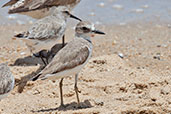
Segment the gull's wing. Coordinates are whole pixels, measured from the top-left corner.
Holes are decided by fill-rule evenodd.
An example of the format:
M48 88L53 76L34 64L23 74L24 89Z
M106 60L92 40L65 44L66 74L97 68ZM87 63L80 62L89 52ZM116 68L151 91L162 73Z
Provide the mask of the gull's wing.
M45 76L50 75L54 75L65 70L69 70L78 66L84 64L90 55L90 52L88 47L87 46L83 46L81 41L80 43L80 41L75 39L76 40L74 40L70 42L63 48L57 53L53 59L45 69L41 71L38 75L33 78L33 82L34 81L38 79L43 79L48 78Z
M59 6L64 5L68 6L66 5L71 5L71 7L73 7L81 1L79 0L18 0L20 1L15 0L18 2L15 2L17 3L13 2L14 3L16 4L12 4L11 8L9 9L9 13L15 13L26 12L35 10L40 9L46 8L54 6ZM8 5L3 5L6 6Z
M60 20L58 21L54 20L49 16L47 17L46 17L35 22L29 29L26 33L26 35L22 35L26 37L19 37L21 38L40 40L52 39L54 38L58 39L59 38L63 36L61 35L63 35L66 28L66 26L64 22L60 22L65 20Z

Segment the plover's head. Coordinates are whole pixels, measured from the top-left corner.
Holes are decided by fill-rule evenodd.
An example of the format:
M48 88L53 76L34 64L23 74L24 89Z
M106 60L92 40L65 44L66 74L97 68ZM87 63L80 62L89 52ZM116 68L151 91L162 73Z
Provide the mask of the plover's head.
M63 16L65 17L63 18L70 18L68 17L73 18L77 20L82 21L81 19L71 14L69 9L67 8L69 7L63 6L59 6L57 7L53 7L52 11L53 9L53 14L59 14Z
M86 21L82 21L78 23L75 30L77 36L84 36L91 37L95 35L93 34L98 34L105 35L105 33L100 31L95 28L94 24L91 23Z

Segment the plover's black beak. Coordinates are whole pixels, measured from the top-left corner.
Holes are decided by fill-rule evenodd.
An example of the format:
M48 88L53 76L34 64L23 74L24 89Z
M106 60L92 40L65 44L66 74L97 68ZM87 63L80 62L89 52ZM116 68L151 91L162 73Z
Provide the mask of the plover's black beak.
M71 14L70 13L70 18L73 18L77 20L82 21L81 19Z
M96 34L106 35L105 34L105 33L101 31L97 30L96 30L91 31Z

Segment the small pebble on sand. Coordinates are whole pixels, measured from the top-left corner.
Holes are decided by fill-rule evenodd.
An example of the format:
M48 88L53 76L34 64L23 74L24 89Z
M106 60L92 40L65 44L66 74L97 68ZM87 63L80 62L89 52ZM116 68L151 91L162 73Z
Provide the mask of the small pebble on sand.
M94 12L90 12L89 16L90 15L91 16L95 16L95 13Z
M103 7L106 5L104 4L106 3L102 2L101 3L100 2L98 6Z
M123 6L118 4L114 4L112 7L115 9L119 10L123 9Z
M10 20L15 20L16 18L17 17L13 15L9 15L7 18Z
M144 10L142 9L135 9L135 12L138 13L144 13Z
M142 8L148 8L150 7L146 4L147 5L143 5Z
M124 57L123 53L118 53L118 56L123 59Z

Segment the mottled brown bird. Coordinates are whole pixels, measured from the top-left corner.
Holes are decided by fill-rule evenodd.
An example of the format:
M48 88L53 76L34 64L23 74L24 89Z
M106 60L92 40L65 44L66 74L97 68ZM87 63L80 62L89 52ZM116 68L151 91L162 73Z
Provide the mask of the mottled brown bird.
M10 1L3 5L2 7L5 7L10 6L8 13L11 14L17 13L25 15L30 16L33 18L39 19L49 15L50 13L50 11L51 7L56 6L56 7L61 6L69 7L67 8L70 10L71 10L81 1L79 0L10 0Z

